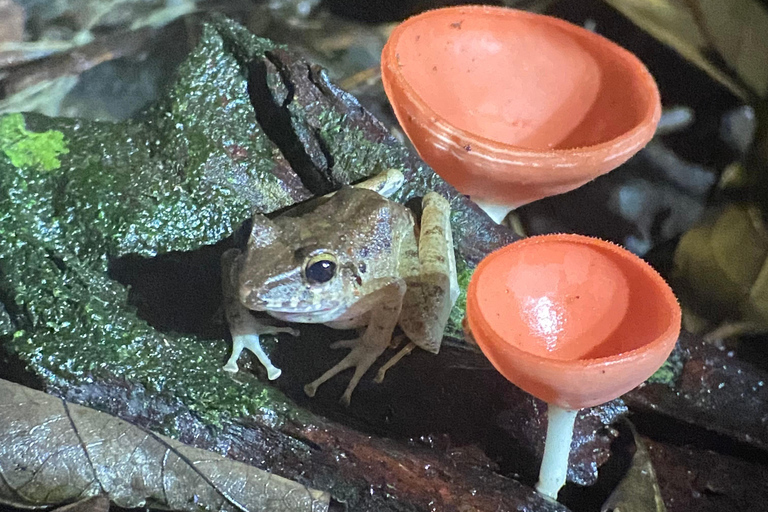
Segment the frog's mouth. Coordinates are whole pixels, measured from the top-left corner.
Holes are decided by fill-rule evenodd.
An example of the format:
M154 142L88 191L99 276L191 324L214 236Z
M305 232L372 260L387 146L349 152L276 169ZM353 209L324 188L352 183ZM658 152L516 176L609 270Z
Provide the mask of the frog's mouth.
M318 303L301 306L283 301L262 301L259 305L258 309L262 311L273 312L280 314L321 314L343 309L343 305L340 301L332 300L334 301L327 300L320 304Z
M335 306L334 307L319 309L310 309L303 311L292 309L284 309L282 310L269 308L266 312L271 316L288 322L303 323L323 323L335 320L341 316L344 310L341 306Z
M334 311L340 308L341 304L337 301L332 301L326 300L322 305L317 303L301 306L298 300L295 304L291 301L281 300L277 300L260 297L255 293L250 292L241 296L241 301L248 309L270 313L283 314L303 314L324 313Z

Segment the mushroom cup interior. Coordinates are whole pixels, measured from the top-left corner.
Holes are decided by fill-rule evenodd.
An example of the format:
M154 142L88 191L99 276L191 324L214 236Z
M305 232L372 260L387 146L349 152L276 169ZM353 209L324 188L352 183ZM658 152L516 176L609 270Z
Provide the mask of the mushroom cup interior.
M608 401L635 387L650 376L667 359L680 332L680 308L670 288L659 274L638 257L611 243L578 235L544 235L523 240L500 249L483 260L475 273L468 292L468 324L477 343L495 366L511 381L535 396L565 407L580 408Z
M656 98L648 94L648 84L638 79L637 59L628 52L601 37L558 19L507 9L463 7L434 11L408 20L398 33L395 44L398 66L404 80L435 114L460 130L500 143L535 150L580 148L608 142L634 129L653 109Z

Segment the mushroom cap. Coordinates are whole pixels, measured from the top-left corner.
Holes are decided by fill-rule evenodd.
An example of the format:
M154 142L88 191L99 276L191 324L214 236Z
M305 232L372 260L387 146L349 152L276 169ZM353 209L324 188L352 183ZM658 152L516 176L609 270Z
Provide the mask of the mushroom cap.
M651 266L630 252L609 242L580 235L558 234L531 237L506 246L490 254L477 267L468 288L466 326L479 346L498 371L518 387L547 402L569 409L589 407L609 401L636 387L653 374L666 360L678 339L681 326L681 310L673 292L665 281Z
M383 50L381 63L384 88L400 124L424 160L459 191L487 202L514 207L548 196L570 191L622 164L644 146L653 135L661 113L659 93L651 74L633 54L599 35L559 19L507 8L483 6L458 6L429 11L406 20L395 28Z

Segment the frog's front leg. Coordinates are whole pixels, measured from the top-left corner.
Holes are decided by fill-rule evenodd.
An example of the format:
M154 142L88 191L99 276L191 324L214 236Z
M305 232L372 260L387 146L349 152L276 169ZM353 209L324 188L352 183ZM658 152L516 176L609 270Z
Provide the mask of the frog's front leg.
M436 192L429 192L422 201L423 210L417 251L415 238L409 238L404 241L400 259L400 273L406 280L407 288L404 298L403 314L400 319L400 326L411 341L379 369L375 382L382 382L385 372L417 346L431 353L438 353L447 321L459 294L453 243L450 221L450 206L447 200Z
M237 278L239 267L239 257L241 253L238 249L229 249L222 257L222 287L224 299L225 316L229 327L233 342L232 354L223 368L227 372L238 372L237 361L243 349L247 349L254 353L260 362L267 369L268 380L275 380L280 376L281 370L273 365L269 357L260 346L260 336L264 334L275 335L279 333L288 333L294 336L300 334L295 329L264 324L258 321L240 301L237 292Z
M389 345L401 311L405 289L405 281L399 279L376 292L381 294L380 300L370 312L369 322L361 337L356 339L339 341L333 344L331 348L352 348L347 356L317 379L304 387L305 393L312 398L320 385L344 370L354 367L355 371L347 387L340 400L344 405L349 405L352 393L364 374Z

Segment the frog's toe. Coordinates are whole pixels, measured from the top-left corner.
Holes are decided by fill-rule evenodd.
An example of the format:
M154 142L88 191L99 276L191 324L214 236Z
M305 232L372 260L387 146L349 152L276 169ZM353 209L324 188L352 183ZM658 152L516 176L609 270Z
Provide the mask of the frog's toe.
M397 363L405 356L411 353L416 346L416 343L410 342L394 356L379 369L375 378L374 377L374 382L378 383L382 383L388 370Z
M345 391L341 398L341 402L348 405L353 392L363 375L383 351L384 348L371 350L371 347L365 347L363 343L355 343L355 348L337 364L328 370L319 378L304 387L305 392L308 396L313 397L318 387L325 382L339 373L354 366L355 370ZM356 342L359 340L342 340L345 342Z
M340 403L346 406L349 406L351 401L351 396L354 390L365 373L377 358L379 354L375 354L372 358L370 353L362 353L356 363L355 370L353 375L345 391L340 399Z
M238 336L233 336L233 348L230 356L226 363L223 367L223 370L232 373L237 373L239 369L237 362L239 357L241 353L244 348L243 338Z
M349 353L343 360L333 367L325 372L323 375L314 381L304 386L305 394L310 397L314 397L319 386L337 374L355 365L350 355L353 353Z
M360 342L360 338L354 338L356 339L340 340L333 343L328 346L332 349L336 349L345 348L351 349L357 346Z
M351 391L347 392L346 390L345 393L340 397L339 402L340 403L346 407L349 407L351 403Z
M319 386L313 382L314 383L306 384L303 389L306 395L311 398L314 397Z
M223 367L223 370L227 372L233 373L237 373L239 370L237 363L232 361L228 361Z

